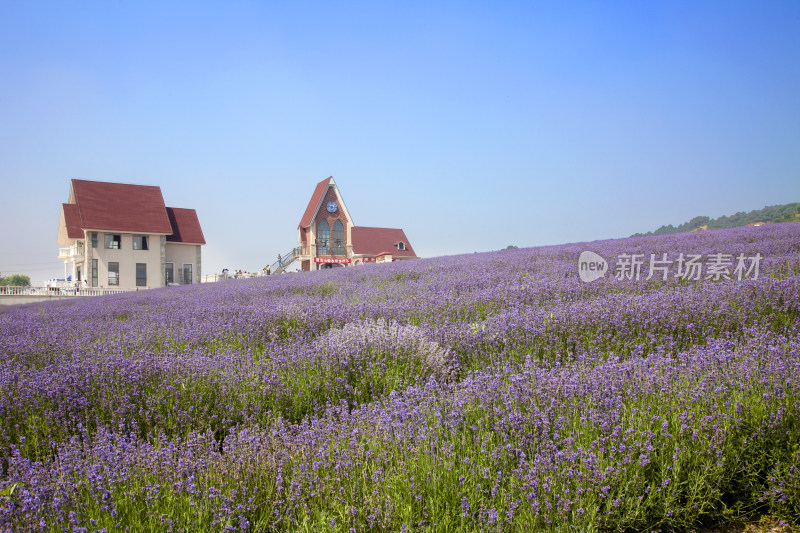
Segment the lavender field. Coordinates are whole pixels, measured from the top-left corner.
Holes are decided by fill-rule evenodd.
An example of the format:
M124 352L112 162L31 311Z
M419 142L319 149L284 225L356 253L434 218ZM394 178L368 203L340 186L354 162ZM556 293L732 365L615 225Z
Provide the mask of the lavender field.
M788 523L800 523L800 223L485 253L158 290L0 309L0 531L682 531L764 513ZM690 279L677 278L677 265L646 280L651 253L660 258L674 260L681 254L762 256L758 271ZM589 284L579 280L577 260L583 249L597 252L611 263L607 276ZM645 254L641 279L614 278L614 259L627 254Z

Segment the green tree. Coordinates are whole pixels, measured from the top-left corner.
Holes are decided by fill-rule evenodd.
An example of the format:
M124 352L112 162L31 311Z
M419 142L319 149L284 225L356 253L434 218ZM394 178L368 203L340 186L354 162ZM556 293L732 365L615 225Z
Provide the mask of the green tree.
M29 276L20 274L14 274L4 277L0 277L0 286L21 286L26 287L31 285L30 278Z
M690 231L707 225L709 229L731 228L750 224L759 223L794 222L800 221L800 202L781 205L767 206L761 209L748 212L741 211L729 216L722 216L716 219L711 219L706 216L698 216L676 227L672 225L662 226L653 232L641 233L634 234L633 236L669 234Z

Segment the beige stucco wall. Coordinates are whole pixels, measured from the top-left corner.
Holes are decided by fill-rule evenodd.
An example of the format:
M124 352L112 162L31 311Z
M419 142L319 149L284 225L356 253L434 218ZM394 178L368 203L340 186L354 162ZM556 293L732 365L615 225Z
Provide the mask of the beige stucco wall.
M119 262L119 288L136 288L136 263L146 263L147 286L138 288L151 288L163 286L163 271L161 263L160 235L148 235L148 250L133 250L133 234L120 233L122 239L120 249L108 249L104 248L106 232L98 232L98 248L91 249L91 232L87 231L87 260L84 267L83 279L91 280L91 259L98 259L98 287L108 288L108 263L113 262Z
M201 246L199 245L167 242L165 249L165 263L174 263L175 283L185 284L182 278L183 268L183 264L192 264L193 278L192 283L200 283L201 279L201 265L200 261L201 255L200 250Z
M98 259L98 282L96 286L100 288L108 288L108 263L119 262L120 284L110 288L136 288L136 263L146 263L147 286L138 288L152 288L165 286L165 263L170 262L174 265L175 282L184 283L182 277L184 264L192 264L193 283L199 283L202 277L201 246L192 244L168 243L164 235L148 235L148 250L133 250L133 234L121 234L121 249L105 249L105 232L98 231L98 247L93 249L91 245L91 231L86 231L84 242L88 243L83 261L68 263L66 275L72 275L75 280L76 266L81 266L81 278L91 287L92 259Z

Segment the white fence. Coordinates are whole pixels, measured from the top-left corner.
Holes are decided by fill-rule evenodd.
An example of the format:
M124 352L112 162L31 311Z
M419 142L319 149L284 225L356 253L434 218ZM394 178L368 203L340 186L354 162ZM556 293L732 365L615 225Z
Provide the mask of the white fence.
M202 276L201 283L209 283L228 280L235 279L249 279L264 276L265 274L261 272L244 272L240 273L214 274L207 274Z
M123 293L135 291L137 289L115 289L91 287L31 287L9 286L0 286L0 296L6 295L11 296L98 296Z

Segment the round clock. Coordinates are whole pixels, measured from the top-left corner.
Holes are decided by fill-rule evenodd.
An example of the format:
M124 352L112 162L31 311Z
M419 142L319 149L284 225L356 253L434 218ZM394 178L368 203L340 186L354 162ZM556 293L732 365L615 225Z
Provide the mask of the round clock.
M329 201L328 203L327 201L326 207L327 211L331 213L335 213L336 212L338 208L337 204L333 201Z

